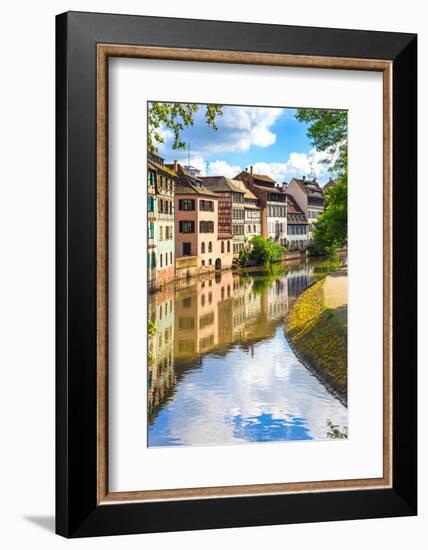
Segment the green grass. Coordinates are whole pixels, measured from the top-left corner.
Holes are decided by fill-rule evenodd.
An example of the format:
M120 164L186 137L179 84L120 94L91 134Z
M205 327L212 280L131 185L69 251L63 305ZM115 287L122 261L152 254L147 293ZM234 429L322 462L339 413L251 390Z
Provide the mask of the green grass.
M324 303L323 280L320 280L302 293L288 314L286 321L286 328L287 338L308 365L313 368L320 378L333 388L346 404L347 398L347 327L331 308L327 308Z

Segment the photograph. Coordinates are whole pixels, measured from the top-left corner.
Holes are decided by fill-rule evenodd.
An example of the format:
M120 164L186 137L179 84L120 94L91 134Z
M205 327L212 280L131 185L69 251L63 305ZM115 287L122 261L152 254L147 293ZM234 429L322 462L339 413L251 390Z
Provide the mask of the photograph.
M149 101L147 105L147 289L148 300L147 339L147 415L148 447L220 445L309 440L348 439L347 321L348 317L348 110L323 108L229 105Z

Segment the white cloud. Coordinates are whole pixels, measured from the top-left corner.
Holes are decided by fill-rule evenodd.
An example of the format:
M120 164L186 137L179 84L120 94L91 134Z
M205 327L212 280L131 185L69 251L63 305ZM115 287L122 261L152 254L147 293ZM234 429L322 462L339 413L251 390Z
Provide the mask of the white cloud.
M267 147L275 143L276 139L276 134L270 129L283 113L284 109L274 108L244 107L238 108L225 108L223 116L218 119L218 123L219 131L226 134L226 138L228 145L224 150L233 151L248 151L252 145L262 147Z
M205 122L203 109L195 116L195 125L183 132L183 139L191 144L194 156L204 156L208 154L230 152L244 152L255 146L263 148L268 147L275 143L276 135L271 128L284 112L284 108L236 107L225 106L223 110L223 115L216 118L217 131L208 128ZM172 152L171 148L173 135L169 129L161 128L159 132L165 139L165 145L159 145L159 151L169 157Z
M206 163L203 157L201 156L190 156L190 166L192 166L197 169L201 172L200 176L205 176L206 174ZM178 155L175 156L179 157L175 159L183 166L184 166L189 164L189 160L188 157L181 157Z
M232 178L242 171L241 167L236 165L234 166L229 165L228 163L222 160L218 160L209 163L209 175L215 175L224 176L230 178Z
M289 181L292 177L313 176L323 180L329 171L329 164L322 163L321 161L326 158L326 154L313 149L307 153L298 153L294 152L290 153L288 160L284 163L276 162L272 163L264 162L259 162L254 164L253 169L255 173L266 174L273 178L277 182Z
M321 181L327 180L329 172L329 165L321 162L327 155L312 148L308 153L300 153L292 152L286 162L258 162L253 165L253 169L255 173L264 174L268 175L280 184L284 181L289 182L292 177L300 177L305 176L310 177L314 176ZM232 165L222 159L209 162L208 175L232 178L244 169L240 165ZM201 155L190 159L191 165L201 170L202 175L206 175L206 163ZM187 158L180 160L180 164L188 164Z

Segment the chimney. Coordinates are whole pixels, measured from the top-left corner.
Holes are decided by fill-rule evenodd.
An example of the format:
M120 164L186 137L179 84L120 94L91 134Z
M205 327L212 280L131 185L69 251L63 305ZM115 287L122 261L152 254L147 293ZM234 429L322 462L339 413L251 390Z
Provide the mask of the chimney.
M178 161L176 160L173 161L174 166L174 170L177 174L178 170Z
M250 166L250 175L253 175L253 166Z

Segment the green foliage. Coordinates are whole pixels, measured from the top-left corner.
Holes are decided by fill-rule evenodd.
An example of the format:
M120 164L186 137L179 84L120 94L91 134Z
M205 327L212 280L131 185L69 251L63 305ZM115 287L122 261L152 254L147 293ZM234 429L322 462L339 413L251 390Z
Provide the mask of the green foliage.
M336 249L347 245L347 183L344 177L326 193L326 203L324 212L319 217L315 226L314 233L314 248L316 252L323 253L333 253Z
M155 323L153 321L149 320L148 323L148 332L149 336L153 336L156 332L157 328Z
M194 125L194 114L199 110L200 105L188 103L150 102L148 106L148 148L150 152L156 153L158 148L157 145L165 142L165 140L161 133L161 128L165 128L173 131L174 140L172 145L173 149L186 149L186 144L181 137L183 129ZM205 106L205 118L207 125L216 131L218 129L215 122L217 116L221 116L223 113L221 105L210 104Z
M347 398L347 326L336 315L332 315L331 309L326 307L324 298L323 281L321 280L311 286L302 293L288 312L285 324L287 339L290 343L299 353L304 362L312 368L328 386L334 389L346 404Z
M348 128L347 124L348 120L347 111L341 110L309 109L298 109L296 115L296 119L309 125L307 133L312 143L317 150L327 153L327 158L322 162L332 164L332 170L339 175L347 172L347 134Z
M244 267L248 265L249 259L249 252L247 247L245 247L240 251L239 256L239 262L242 267Z
M334 439L344 439L348 438L348 428L345 426L342 432L339 428L339 425L333 424L331 420L327 420L328 431L327 432L327 438Z
M269 266L271 263L280 261L283 255L286 251L286 249L278 243L273 241L270 239L265 239L262 237L257 235L252 238L251 243L250 260L256 265L262 265Z
M347 242L347 170L348 158L347 135L347 111L310 109L298 109L296 116L297 120L309 124L307 134L316 149L327 153L327 158L323 161L330 164L332 171L336 172L337 183L328 190L325 196L326 203L324 211L319 217L315 226L313 246L311 252L317 254L333 253L338 247L346 246Z

